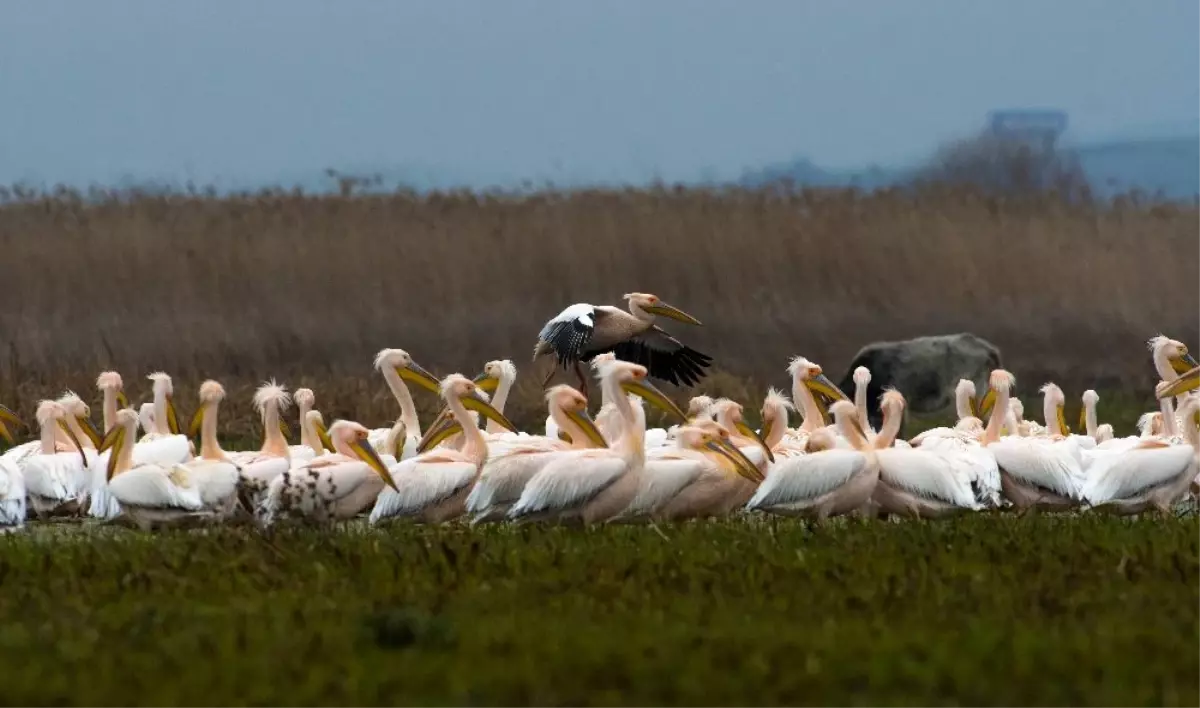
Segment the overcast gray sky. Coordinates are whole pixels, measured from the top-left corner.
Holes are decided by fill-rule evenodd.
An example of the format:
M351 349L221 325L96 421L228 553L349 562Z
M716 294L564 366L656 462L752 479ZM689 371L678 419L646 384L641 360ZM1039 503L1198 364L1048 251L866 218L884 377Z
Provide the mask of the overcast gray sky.
M127 174L142 178L272 180L338 167L407 165L477 183L511 178L618 179L721 177L798 155L832 167L907 162L980 125L986 112L997 107L1057 107L1068 111L1076 136L1095 137L1191 124L1200 112L1200 4L1195 0L639 0L428 0L169 0L111 1L13 0L0 6L0 183L18 179L108 181Z

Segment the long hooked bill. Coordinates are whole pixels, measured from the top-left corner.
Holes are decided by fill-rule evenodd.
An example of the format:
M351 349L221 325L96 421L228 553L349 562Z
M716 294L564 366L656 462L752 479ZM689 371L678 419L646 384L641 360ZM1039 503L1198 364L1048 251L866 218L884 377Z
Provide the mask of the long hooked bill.
M736 430L743 435L752 439L763 449L767 458L771 463L775 462L774 454L761 435L743 422L739 421L735 425Z
M114 425L106 434L98 448L99 452L103 452L107 450L111 450L107 464L106 475L106 479L111 480L114 476L117 464L126 436L126 428L122 425Z
M621 388L628 393L632 393L644 399L670 415L674 416L680 421L686 421L687 417L683 410L652 384L643 379L626 381L621 383Z
M383 480L392 489L399 491L392 475L377 453L364 436L350 442L349 446L358 458L370 466Z
M206 405L202 404L197 410L190 421L188 429L188 437L193 438L199 435L205 414Z
M473 380L478 388L490 394L495 392L499 385L500 379L490 375L485 371L477 375Z
M432 449L454 435L462 432L462 426L451 417L437 422L428 429L418 443L416 449L417 454L422 454Z
M996 394L995 390L989 387L982 398L979 403L977 417L983 420L990 415L991 411L994 406L996 398Z
M586 409L581 409L577 410L567 410L563 411L566 417L580 428L589 442L596 448L604 448L608 447L608 443L596 426ZM568 438L567 442L571 442L568 433Z
M741 476L754 483L760 483L764 480L764 476L752 462L734 445L723 439L719 439L708 444L709 448L723 455L733 464L735 469Z
M810 390L827 398L832 402L849 399L829 378L822 373L805 379L805 384Z
M5 406L0 405L0 437L7 441L9 445L15 445L15 438L8 426L19 427L24 425L14 412Z
M1079 419L1077 429L1081 431L1086 433L1087 429L1086 424L1086 413L1087 411L1086 406L1082 406L1080 410Z
M1200 365L1194 357L1189 353L1185 351L1176 357L1171 357L1169 361L1171 368L1177 373L1182 375L1186 373Z
M968 397L968 408L972 416L982 419L982 415L977 398L973 395Z
M1063 435L1070 435L1071 431L1066 421L1065 412L1065 407L1060 404L1056 406L1056 416L1058 424L1059 425Z
M516 426L490 404L477 396L469 395L461 398L460 400L463 406L469 410L480 413L489 419L494 421L511 432L518 432Z
M79 453L85 469L88 464L87 458L79 439L64 420L60 418L57 422L59 427L66 435L71 442L76 448Z
M440 396L441 395L440 380L416 362L410 360L409 364L404 367L397 367L396 372L402 379L416 384Z
M1167 383L1167 385L1156 388L1156 398L1161 399L1173 396L1177 396L1200 388L1200 367L1195 367L1184 372L1174 381Z
M659 301L658 303L641 308L649 313L666 317L684 323L697 326L702 326L702 324L698 319L669 304Z
M81 429L93 446L98 447L103 437L98 432L89 417L80 415L76 416L76 420Z
M322 446L329 452L333 453L337 452L328 433L327 429L321 422L313 421L314 429Z
M116 396L116 400L118 409L128 408L132 407L126 395L121 391L117 391Z
M172 395L166 395L167 424L170 434L175 435L181 434L181 428L179 424L177 411L174 404Z

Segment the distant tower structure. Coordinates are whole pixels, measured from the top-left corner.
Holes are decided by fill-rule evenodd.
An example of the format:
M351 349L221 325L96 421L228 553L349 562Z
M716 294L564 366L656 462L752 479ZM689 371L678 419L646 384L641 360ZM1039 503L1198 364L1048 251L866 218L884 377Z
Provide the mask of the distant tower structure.
M1059 137L1067 128L1067 113L1057 110L999 110L989 113L989 124L991 132L998 137L1020 140L1027 143L1031 148L1038 148L1046 152L1052 152Z

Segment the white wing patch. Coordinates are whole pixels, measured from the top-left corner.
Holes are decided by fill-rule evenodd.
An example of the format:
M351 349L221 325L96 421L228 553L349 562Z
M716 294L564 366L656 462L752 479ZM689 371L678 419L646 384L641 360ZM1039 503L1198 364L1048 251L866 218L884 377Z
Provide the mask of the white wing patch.
M477 470L476 466L469 462L454 462L422 463L419 457L401 463L391 470L398 491L386 486L379 494L369 517L370 524L392 517L412 516L460 491L474 480Z
M851 450L834 449L782 460L769 468L765 479L747 505L748 509L768 508L811 501L845 484L853 475L866 467L867 459L862 453Z
M582 451L578 454L568 453L545 467L529 481L517 502L510 511L509 516L513 518L548 510L568 510L578 508L604 490L626 471L627 463L620 458L595 456Z

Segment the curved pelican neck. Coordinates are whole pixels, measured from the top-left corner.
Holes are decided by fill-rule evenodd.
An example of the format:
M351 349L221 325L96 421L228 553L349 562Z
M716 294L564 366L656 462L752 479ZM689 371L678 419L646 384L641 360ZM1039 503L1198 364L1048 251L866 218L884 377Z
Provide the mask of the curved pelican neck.
M1084 404L1085 426L1086 434L1094 439L1097 437L1098 431L1097 417L1095 403L1090 400Z
M566 432L570 438L569 449L587 449L589 445L588 439L581 428L569 417L561 406L551 403L548 407L548 414L560 432Z
M103 399L102 410L104 430L106 432L112 428L116 423L116 416L118 407L117 402L117 392L115 388L108 387L103 390Z
M793 401L799 401L802 409L804 419L799 430L810 433L825 426L821 412L812 393L801 378L797 376L793 378Z
M456 420L462 428L463 444L461 451L476 461L478 465L482 465L487 459L487 448L486 441L473 416L466 409L457 395L449 395L445 397L447 405Z
M300 428L301 444L307 446L316 452L318 455L323 454L324 449L313 425L308 419L308 414L312 409L312 405L306 399L298 404Z
M117 449L111 453L117 455L113 476L129 470L133 467L132 458L133 449L135 444L136 430L136 422L126 425L124 437Z
M201 441L199 457L208 460L225 460L225 452L221 449L217 436L217 422L219 406L219 401L209 401L204 404L206 409L201 425Z
M1010 394L1007 387L1001 387L996 390L995 401L985 431L983 441L985 445L999 440L1001 429L1004 425L1009 413L1009 404ZM1016 431L1011 431L1011 434L1016 435Z
M288 444L282 433L280 425L280 415L279 404L275 401L269 401L265 407L262 416L264 428L264 442L260 452L281 457L288 455L289 450Z
M154 413L154 426L157 433L165 436L171 434L168 423L168 417L167 396L164 388L156 385L154 391L153 405Z
M392 366L384 365L381 370L386 382L394 397L397 401L401 409L399 420L404 423L408 434L420 437L422 433L418 419L414 401L409 390L404 382Z
M976 415L970 408L969 397L973 395L969 389L963 388L955 390L955 406L957 419L960 421L968 417Z
M764 411L763 424L766 425L768 421L771 421L769 434L764 438L764 442L768 448L773 449L782 442L788 428L787 417L787 409L781 406Z
M869 420L868 408L867 401L868 385L855 381L855 406L859 422L865 432L872 430Z
M492 407L499 412L503 413L505 404L514 383L514 379L504 374L501 379L491 402ZM502 425L491 419L487 419L486 428L486 432L494 435L506 432Z
M1163 436L1170 438L1178 436L1180 432L1177 425L1174 411L1173 398L1169 396L1160 400L1160 407L1162 415Z
M40 452L43 454L55 454L57 451L59 436L59 428L57 419L52 419L40 428Z
M902 413L894 410L893 406L887 406L883 412L883 420L881 428L876 437L873 446L877 449L889 448L893 445L899 434L903 417Z
M606 389L609 397L623 422L619 437L613 446L618 448L626 459L644 459L644 420L638 417L628 399L614 376L608 376L602 383L602 389Z

